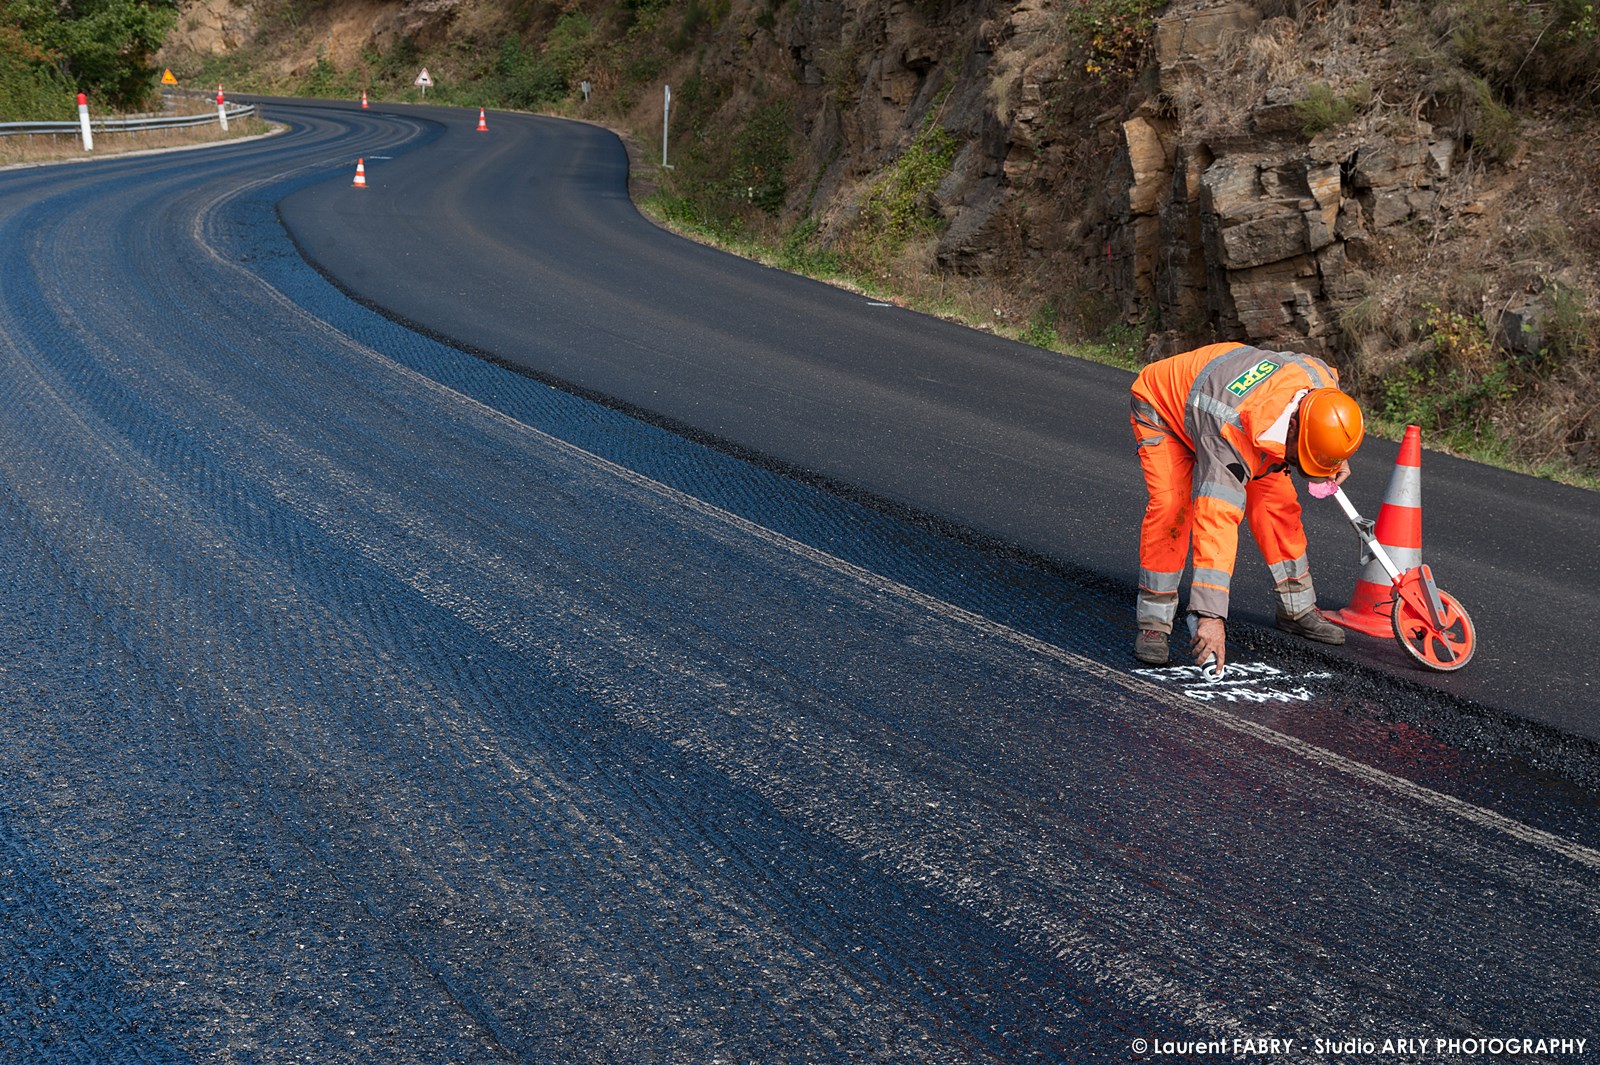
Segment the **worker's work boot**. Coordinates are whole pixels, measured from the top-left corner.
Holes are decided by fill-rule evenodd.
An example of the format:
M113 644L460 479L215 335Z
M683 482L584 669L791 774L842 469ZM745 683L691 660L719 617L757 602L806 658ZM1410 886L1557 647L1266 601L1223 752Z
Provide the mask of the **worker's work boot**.
M1139 661L1152 665L1163 666L1169 663L1169 634L1156 630L1141 630L1137 635L1134 646L1134 655Z
M1345 641L1345 632L1343 628L1327 619L1318 609L1314 608L1298 616L1288 615L1280 609L1277 615L1277 629L1315 641L1333 645L1342 645Z

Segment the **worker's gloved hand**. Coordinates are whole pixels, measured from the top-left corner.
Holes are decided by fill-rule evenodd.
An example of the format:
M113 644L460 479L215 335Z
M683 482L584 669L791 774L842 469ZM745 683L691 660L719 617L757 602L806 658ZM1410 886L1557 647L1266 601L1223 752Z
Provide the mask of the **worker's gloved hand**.
M1192 637L1191 649L1195 662L1218 678L1223 674L1226 658L1226 641L1225 624L1222 618L1201 616L1191 614L1189 620Z

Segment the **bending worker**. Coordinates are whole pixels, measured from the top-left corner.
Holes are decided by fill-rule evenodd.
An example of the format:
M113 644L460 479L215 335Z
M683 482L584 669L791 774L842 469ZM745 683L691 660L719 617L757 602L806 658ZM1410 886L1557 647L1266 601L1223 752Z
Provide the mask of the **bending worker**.
M1329 645L1344 643L1344 631L1317 611L1298 496L1287 472L1292 466L1314 482L1342 483L1351 473L1347 460L1363 442L1364 422L1359 406L1337 387L1337 372L1315 357L1226 343L1206 346L1147 365L1132 386L1132 423L1149 495L1141 530L1135 658L1155 666L1167 664L1180 584L1192 543L1195 560L1187 610L1198 617L1191 649L1200 664L1213 654L1218 673L1225 663L1225 626L1240 523L1246 518L1276 584L1278 628Z

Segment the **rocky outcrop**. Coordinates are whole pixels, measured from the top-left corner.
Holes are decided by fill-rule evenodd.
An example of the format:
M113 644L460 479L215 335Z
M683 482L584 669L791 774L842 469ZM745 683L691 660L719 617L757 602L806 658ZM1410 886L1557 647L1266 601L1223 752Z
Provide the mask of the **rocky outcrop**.
M949 223L936 249L937 262L944 270L980 276L1001 272L1059 279L1060 286L1101 291L1127 324L1159 322L1173 344L1209 337L1234 338L1328 354L1342 345L1341 311L1365 293L1367 267L1390 236L1437 223L1461 146L1455 131L1440 133L1416 116L1381 126L1350 123L1316 138L1305 135L1299 108L1306 85L1267 86L1222 124L1198 122L1173 102L1198 83L1209 91L1239 74L1240 56L1251 41L1294 25L1248 1L1175 3L1157 25L1152 56L1157 91L1111 100L1084 93L1084 79L1067 69L1072 53L1060 47L1063 11L1053 0L994 5L972 39L943 122L968 140L938 198ZM936 48L925 43L915 49L885 47L876 51L858 110L882 103L870 135L859 135L844 157L879 165L915 126ZM896 40L895 20L917 20L920 10L899 2L877 10L885 30L874 45ZM953 32L943 42L947 57L961 40ZM988 94L963 93L971 82L989 86Z
M1388 231L1433 218L1460 144L1417 120L1401 133L1370 131L1307 139L1294 109L1279 93L1252 107L1247 131L1217 135L1189 129L1151 102L1123 123L1123 170L1128 176L1127 204L1117 220L1134 279L1124 308L1132 316L1152 316L1191 335L1198 332L1327 354L1340 344L1339 309L1363 294L1358 268ZM1252 33L1261 23L1260 13L1247 3L1167 16L1159 25L1157 58L1162 85L1172 86L1180 77L1220 77L1216 65L1227 41Z
M444 42L463 10L462 0L344 0L336 4L320 5L285 23L303 39L303 47L283 49L272 64L275 73L305 73L319 56L341 70L357 63L365 50L384 52L404 40L419 48ZM224 55L251 45L265 22L276 24L282 20L263 20L263 10L270 6L254 0L182 0L178 23L163 45L166 54Z
M175 45L199 55L223 55L238 49L247 43L255 31L256 19L253 5L247 0L188 0L181 6L179 23L168 37L168 47Z
M1160 91L1130 100L1085 92L1085 79L1069 65L1082 54L1061 46L1063 10L1049 0L998 6L982 26L967 61L982 60L983 68L962 77L1003 88L978 101L980 114L958 106L942 118L977 150L962 153L941 191L941 206L950 221L935 252L941 268L966 275L1025 274L1066 290L1099 291L1124 323L1159 322L1178 342L1219 335L1325 352L1339 342L1339 306L1358 296L1362 242L1431 210L1454 145L1428 137L1424 127L1413 140L1307 141L1291 98L1276 92L1251 106L1248 126L1221 131L1196 129L1170 102L1184 82L1215 81L1266 19L1251 2L1180 4L1158 24L1152 56ZM1084 314L1081 324L1089 334L1110 323Z

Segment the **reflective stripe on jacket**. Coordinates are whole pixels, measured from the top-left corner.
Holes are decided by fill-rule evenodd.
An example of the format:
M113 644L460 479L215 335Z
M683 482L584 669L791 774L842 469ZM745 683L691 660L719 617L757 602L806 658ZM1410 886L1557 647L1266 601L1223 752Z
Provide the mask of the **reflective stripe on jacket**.
M1193 477L1193 578L1189 608L1225 617L1238 540L1238 529L1244 515L1246 485L1251 481L1286 469L1285 442L1261 439L1305 390L1338 385L1337 372L1315 357L1226 343L1210 345L1151 364L1140 373L1132 389L1136 421L1163 430L1188 446L1196 456Z

